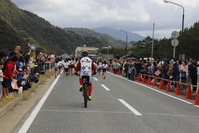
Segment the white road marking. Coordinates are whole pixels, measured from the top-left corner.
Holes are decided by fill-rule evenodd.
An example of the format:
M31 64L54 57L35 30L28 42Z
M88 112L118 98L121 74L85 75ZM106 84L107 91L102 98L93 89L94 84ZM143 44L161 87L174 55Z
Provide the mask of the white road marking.
M79 110L81 111L73 110L39 110L42 112L60 112L75 113L98 113L96 114L100 113L104 113L117 114L133 114L133 113L129 111L130 112L118 111L93 111L85 110L87 111Z
M110 91L109 87L108 89L104 84L101 84L101 85L105 90Z
M98 81L98 79L94 77L92 78L97 81Z
M117 99L122 103L130 110L136 115L138 116L142 116L142 114L140 113L130 105L122 99Z
M53 89L55 85L60 77L60 76L59 74L52 84L48 90L37 105L34 109L33 111L25 122L22 126L18 132L19 133L26 133L31 125L33 121L37 115L44 103Z
M113 74L109 72L111 74L115 76L123 79L133 83L137 84L141 86L143 86L157 92L172 98L183 102L191 105L194 104L190 102L179 98L168 94L166 93L151 87L135 81L132 81L123 77L119 76L120 75ZM194 105L195 107L199 107L198 105Z
M184 117L197 118L198 120L199 116L189 115L184 115L170 114L166 114L152 113L143 113L145 116L145 114L148 115L160 116L164 116L177 117Z
M56 112L61 113L59 112L70 113L98 113L96 114L101 113L105 113L110 114L108 113L113 114L132 114L132 112L116 111L95 111L85 110L87 111L79 110L80 111L74 110L39 110L42 112ZM173 114L169 114L153 113L141 113L144 115L149 115L158 116L162 116L177 117L186 117L195 118L199 118L199 116L193 115L183 115Z

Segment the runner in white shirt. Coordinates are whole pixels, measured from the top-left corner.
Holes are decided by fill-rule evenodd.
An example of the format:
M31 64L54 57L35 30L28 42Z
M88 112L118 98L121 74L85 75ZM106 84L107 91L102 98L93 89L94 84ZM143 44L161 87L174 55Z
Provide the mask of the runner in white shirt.
M103 75L105 80L106 77L106 73L108 66L108 65L105 60L102 65L102 72L103 70L102 77Z
M102 63L100 59L97 63L97 69L98 75L101 75L102 69Z
M64 67L64 71L66 76L67 77L69 73L68 72L69 64L70 64L67 59L66 62L63 63Z
M64 65L64 61L62 60L57 63L58 65L58 70L59 68L58 74L61 74L61 71Z

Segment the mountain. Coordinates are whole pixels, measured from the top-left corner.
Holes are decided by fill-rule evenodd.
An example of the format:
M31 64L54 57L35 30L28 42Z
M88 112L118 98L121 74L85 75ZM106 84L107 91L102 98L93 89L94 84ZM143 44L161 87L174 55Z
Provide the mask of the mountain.
M128 42L135 41L144 40L142 39L146 38L136 33L129 32L129 31L122 32L118 30L106 27L102 27L100 28L95 28L91 29L93 30L100 33L104 33L109 35L119 40L127 41L126 40L126 33L124 32L127 32L128 38L127 42L128 40Z
M117 46L125 46L125 42L121 40L118 40L107 34L97 32L93 30L86 28L71 28L65 27L64 29L67 31L72 31L79 35L83 37L92 36L92 37L96 37L101 40L105 40L110 44L108 45Z
M43 18L42 18L35 14L25 10L23 10L19 8L10 0L0 0L0 45L0 49L6 49L4 50L12 49L17 45L21 45L22 49L24 52L28 51L28 43L36 45L38 51L38 49L43 52L52 53L60 55L65 53L69 54L73 54L76 48L76 47L84 45L90 46L99 47L107 46L108 43L104 40L101 40L96 37L83 37L73 32L67 31L51 24Z

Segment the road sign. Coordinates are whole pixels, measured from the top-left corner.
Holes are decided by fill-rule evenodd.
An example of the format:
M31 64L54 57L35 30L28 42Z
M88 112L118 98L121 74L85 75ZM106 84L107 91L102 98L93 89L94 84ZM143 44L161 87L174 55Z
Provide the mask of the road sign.
M178 46L179 42L178 40L174 38L173 40L172 38L171 45L175 47Z
M175 39L179 36L179 32L175 31L174 30L171 34L171 37Z

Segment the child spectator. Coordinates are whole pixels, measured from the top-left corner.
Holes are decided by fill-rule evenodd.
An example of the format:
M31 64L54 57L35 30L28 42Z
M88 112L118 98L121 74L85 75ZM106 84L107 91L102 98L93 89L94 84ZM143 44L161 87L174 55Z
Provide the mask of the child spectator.
M135 80L135 76L136 72L135 66L132 64L130 64L128 71L128 78L131 80Z
M13 80L15 65L16 65L18 61L18 57L16 56L14 56L10 58L7 62L5 66L5 69L3 73L5 77L4 76L3 85L3 96L6 98L14 98L13 96L9 96L10 93L14 91L12 90L11 85L11 81Z
M128 69L128 79L132 80L131 79L132 75L132 69L133 65L131 64Z
M37 73L31 76L30 77L30 82L38 83L39 79L39 73Z
M25 85L23 81L27 80L26 79L25 75L25 71L24 73L23 71L20 67L18 71L19 73L17 75L17 83L18 87L20 87L24 85Z

